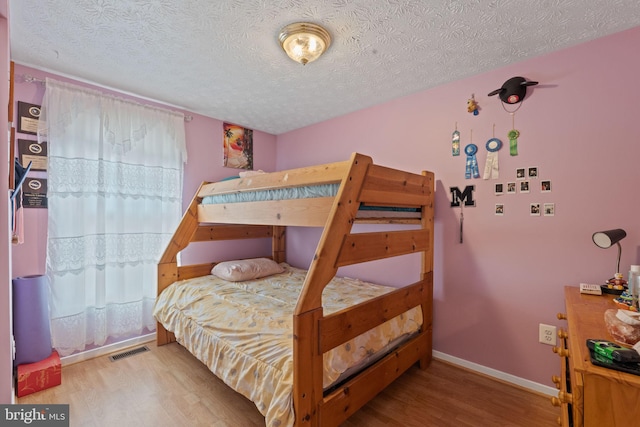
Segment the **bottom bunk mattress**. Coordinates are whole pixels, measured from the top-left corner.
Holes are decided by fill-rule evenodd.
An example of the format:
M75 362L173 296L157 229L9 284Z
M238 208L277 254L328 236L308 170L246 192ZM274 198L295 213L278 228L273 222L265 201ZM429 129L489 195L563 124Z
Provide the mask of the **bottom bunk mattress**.
M229 386L254 402L270 427L292 426L294 422L293 394L293 315L299 294L307 272L283 263L284 272L260 279L237 282L230 282L211 275L176 282L162 292L155 303L154 316L167 330L174 333L178 342L186 348ZM326 390L348 375L387 352L401 340L418 332L422 324L422 312L419 306L323 354L324 373L323 385ZM327 315L388 292L395 289L353 279L336 277L327 286L323 294L323 312Z

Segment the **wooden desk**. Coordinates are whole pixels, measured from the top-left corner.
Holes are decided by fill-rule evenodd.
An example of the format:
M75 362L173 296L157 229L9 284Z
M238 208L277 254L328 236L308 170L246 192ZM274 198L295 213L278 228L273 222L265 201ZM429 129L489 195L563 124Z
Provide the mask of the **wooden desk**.
M565 288L565 299L566 315L558 314L559 319L567 318L568 330L559 329L559 345L552 350L561 357L561 376L552 378L559 390L558 396L551 399L553 404L561 407L562 413L558 420L559 425L578 427L618 427L640 426L640 376L592 365L586 343L586 339L600 339L613 340L606 327L603 313L608 309L616 309L612 295L606 294L600 296L580 294L578 287L569 286Z

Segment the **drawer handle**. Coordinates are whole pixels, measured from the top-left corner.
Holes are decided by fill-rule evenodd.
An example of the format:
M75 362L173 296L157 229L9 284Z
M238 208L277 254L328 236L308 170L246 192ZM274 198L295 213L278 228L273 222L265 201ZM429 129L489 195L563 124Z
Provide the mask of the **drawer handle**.
M559 391L558 394L558 399L559 399L561 403L566 403L573 404L573 395L570 393L565 392L567 391Z
M562 313L557 313L557 319L560 320L566 320L567 318L566 314Z
M559 399L561 403L573 404L573 397L571 393L568 393L564 391L560 391L559 393L558 391L558 399Z
M569 350L564 348L556 347L554 347L553 346L552 351L557 354L561 357L569 357Z
M551 404L556 407L558 407L562 405L563 404L573 404L573 398L572 394L563 391L559 391L557 397L551 397Z
M560 329L558 332L558 337L562 339L564 339L568 338L568 334L566 330Z
M555 384L558 389L560 388L561 380L561 378L555 375L554 374L551 378L553 383Z

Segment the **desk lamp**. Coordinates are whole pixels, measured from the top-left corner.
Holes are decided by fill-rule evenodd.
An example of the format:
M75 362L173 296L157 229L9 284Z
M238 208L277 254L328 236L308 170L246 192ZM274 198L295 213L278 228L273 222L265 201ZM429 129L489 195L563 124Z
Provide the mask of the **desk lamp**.
M613 229L611 230L601 231L593 234L592 239L595 244L599 247L605 249L610 247L615 244L618 246L618 254L616 268L616 274L620 272L621 246L619 241L626 237L626 232L621 229Z

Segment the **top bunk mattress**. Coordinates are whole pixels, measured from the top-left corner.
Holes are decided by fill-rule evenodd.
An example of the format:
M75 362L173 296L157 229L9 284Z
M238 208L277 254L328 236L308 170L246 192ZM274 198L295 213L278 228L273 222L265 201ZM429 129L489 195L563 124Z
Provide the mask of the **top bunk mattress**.
M228 193L216 195L205 196L202 201L202 204L214 204L277 200L300 199L322 197L331 197L336 196L339 184L322 184L320 185L315 185L279 188L257 191Z
M249 191L229 193L205 196L202 200L202 205L264 201L287 200L326 197L335 197L339 188L339 184L325 184L278 188L256 191ZM404 207L382 206L375 206L361 205L359 209L358 217L363 218L380 216L410 218L420 218L421 209Z
M176 282L161 293L154 308L154 316L168 330L174 333L177 341L208 366L210 370L235 390L254 402L259 410L266 418L266 425L290 426L294 423L293 400L293 313L307 272L282 263L286 271L262 279L239 282L229 282L211 275ZM372 355L388 350L400 339L418 332L422 324L422 313L419 306L323 354L323 385L326 390L354 369L368 362ZM325 316L395 289L349 278L334 278L327 286L323 294L323 307Z

